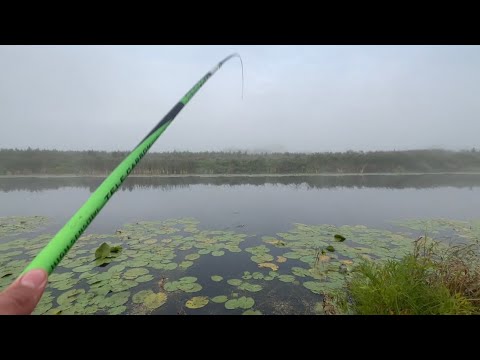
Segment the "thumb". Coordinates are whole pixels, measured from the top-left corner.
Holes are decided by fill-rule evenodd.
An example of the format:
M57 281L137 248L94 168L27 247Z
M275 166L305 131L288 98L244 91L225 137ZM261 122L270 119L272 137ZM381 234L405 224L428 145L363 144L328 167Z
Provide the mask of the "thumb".
M47 282L48 275L43 269L36 269L28 272L19 278L0 294L0 315L26 315L31 314L34 310L44 292Z

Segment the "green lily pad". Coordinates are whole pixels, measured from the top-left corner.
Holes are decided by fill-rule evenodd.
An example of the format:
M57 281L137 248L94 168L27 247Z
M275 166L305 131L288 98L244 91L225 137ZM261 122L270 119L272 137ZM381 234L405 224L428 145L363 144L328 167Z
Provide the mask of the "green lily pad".
M92 264L87 264L89 265L84 265L77 267L73 268L72 271L80 273L89 271L93 269L94 267L94 265Z
M330 252L334 252L335 250L335 248L334 247L330 245L331 246L326 247L326 251L327 250Z
M245 290L251 292L257 292L262 290L262 286L258 284L252 284L245 282L243 282L238 288L241 290Z
M58 282L68 280L71 278L72 278L73 274L71 273L63 273L59 274L57 273L53 273L48 277L48 281L51 282ZM0 277L2 277L1 275ZM11 273L10 274L11 276Z
M185 283L193 283L197 281L198 279L195 277L183 277L178 280L179 281Z
M321 294L325 291L325 287L323 283L316 282L312 281L308 281L303 283L303 286L310 290L312 292L316 294Z
M57 303L61 306L72 303L75 301L78 296L85 293L85 289L73 289L68 291L67 291L59 296L57 299Z
M144 306L149 310L153 310L158 308L165 304L167 300L167 295L164 293L152 293L154 294L147 295L144 300Z
M111 291L114 292L120 292L125 291L138 285L138 282L137 282L133 280L123 280L121 283L114 285L111 286Z
M213 251L211 254L211 255L216 257L221 256L222 256L226 253L223 251Z
M280 275L278 276L278 280L279 280L283 282L289 283L295 281L295 277L291 275Z
M255 303L254 299L250 297L247 297L243 296L236 299L232 299L227 301L225 304L225 308L231 310L239 308L242 309L246 309L244 310L251 308Z
M334 236L335 240L340 241L338 242L342 242L346 240L347 239L343 236L339 234L335 234Z
M96 249L95 254L95 259L103 259L112 256L112 254L118 253L123 248L120 246L111 246L106 243L103 243Z
M137 278L134 280L140 283L146 282L150 281L154 279L154 276L149 274L148 275L144 275Z
M165 283L163 287L165 291L172 292L179 290L178 286L179 284L179 283L175 281L176 282L169 282Z
M239 286L242 282L242 280L238 279L231 279L227 280L227 283L233 286Z
M132 302L135 304L140 304L144 303L146 297L152 294L154 294L152 290L144 290L137 292L132 298Z
M187 301L185 305L187 308L192 309L196 309L201 308L207 305L209 301L208 297L204 296L197 296L199 297L194 297Z
M128 261L128 266L131 267L144 267L148 265L150 263L147 261L139 259L138 261L137 259L129 262Z
M250 309L242 313L242 315L262 315L262 312L258 310L254 310Z
M238 308L238 299L231 299L226 302L225 303L225 308L228 310L233 310L237 308Z
M108 310L109 315L118 315L124 313L127 309L127 307L122 305L123 306L119 306L109 309L109 312Z
M202 290L202 286L200 284L196 283L182 283L177 287L181 290L188 293L198 292L198 291Z
M193 262L191 261L184 261L179 264L179 267L183 269L187 269L189 267L193 265Z
M248 280L252 278L252 275L249 273L251 272L245 271L243 277L242 275L242 279Z
M212 302L217 303L225 303L228 299L228 297L226 296L221 295L219 296L218 296L211 298Z
M296 276L301 277L311 276L311 273L306 269L298 267L292 267L291 269L292 273Z
M118 265L116 265L110 266L108 270L107 271L111 273L114 272L122 272L125 268L125 266L120 264Z
M149 273L148 269L144 268L134 268L126 271L123 275L124 278L129 280L133 280L140 276L145 275Z
M251 257L251 260L257 263L264 263L269 262L274 260L274 258L272 255L268 254L261 254L259 255L255 255Z
M192 261L197 259L200 258L200 255L196 253L191 254L187 255L186 254L185 259L188 260Z
M218 275L214 275L212 276L211 277L212 281L219 282L223 280L223 277Z
M252 275L252 278L256 280L260 280L264 278L264 275L262 273L258 272L254 272Z
M172 262L169 263L165 264L164 269L167 270L173 270L177 268L179 264Z
M283 254L283 257L285 257L289 259L300 259L303 255L299 254L301 253L292 252L288 252Z

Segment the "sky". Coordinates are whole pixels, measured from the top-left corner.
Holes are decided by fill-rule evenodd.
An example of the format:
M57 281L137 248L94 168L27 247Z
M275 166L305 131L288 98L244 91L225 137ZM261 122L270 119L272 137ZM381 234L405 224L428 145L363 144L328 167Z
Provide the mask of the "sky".
M247 45L197 46L0 46L0 148L29 148L72 150L131 150L205 73L230 53L237 52L242 56L244 67L244 96L242 100L242 74L239 60L235 58L223 66L205 85L182 111L150 151L221 151L228 150L313 152L392 150L443 148L457 150L480 147L480 46L281 46Z

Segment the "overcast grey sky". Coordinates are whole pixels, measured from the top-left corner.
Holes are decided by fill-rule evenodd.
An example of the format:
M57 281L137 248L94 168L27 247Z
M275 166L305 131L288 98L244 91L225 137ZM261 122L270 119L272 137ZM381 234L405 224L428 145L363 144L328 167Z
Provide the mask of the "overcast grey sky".
M243 57L245 76L245 89L243 102L241 98L241 69L238 59L233 59L209 80L157 142L151 151L184 150L192 151L238 149L288 151L330 151L429 148L467 149L480 146L480 46L255 46L0 46L0 148L23 148L119 150L131 150L191 87L201 77L220 60L232 52L238 52Z

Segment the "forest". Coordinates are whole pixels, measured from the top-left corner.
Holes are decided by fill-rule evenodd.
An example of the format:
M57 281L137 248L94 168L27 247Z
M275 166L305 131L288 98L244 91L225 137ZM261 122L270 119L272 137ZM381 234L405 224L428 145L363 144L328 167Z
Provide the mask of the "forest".
M480 172L480 152L474 149L466 151L427 150L390 151L303 153L263 153L233 152L167 152L147 154L132 173L139 175L250 174L320 174L331 173L335 174L400 173L468 172ZM129 152L113 151L67 151L30 149L0 149L0 175L107 175L127 156Z

